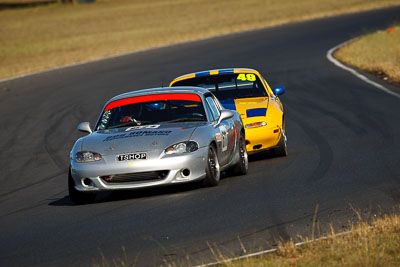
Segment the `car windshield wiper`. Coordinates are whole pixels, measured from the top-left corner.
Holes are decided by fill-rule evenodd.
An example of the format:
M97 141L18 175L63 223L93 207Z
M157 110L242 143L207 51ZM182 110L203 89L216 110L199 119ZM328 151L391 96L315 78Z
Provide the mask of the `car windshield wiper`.
M119 128L129 126L142 126L143 124L150 123L150 121L131 121L129 122L128 122L112 126L108 127L107 129Z
M167 121L160 121L161 124L161 122L163 123L167 123L180 122L184 122L199 121L205 121L205 119L203 118L180 118L176 119Z

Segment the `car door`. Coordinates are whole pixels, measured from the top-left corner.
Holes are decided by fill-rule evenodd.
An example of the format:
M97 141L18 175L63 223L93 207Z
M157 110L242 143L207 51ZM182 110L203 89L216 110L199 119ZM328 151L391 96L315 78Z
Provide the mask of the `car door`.
M218 143L219 161L222 166L230 162L233 156L232 152L236 144L235 139L234 122L233 117L222 121L217 128L218 130L216 138ZM215 122L219 119L221 108L220 110L220 106L216 100L212 95L206 96L206 101L214 118Z

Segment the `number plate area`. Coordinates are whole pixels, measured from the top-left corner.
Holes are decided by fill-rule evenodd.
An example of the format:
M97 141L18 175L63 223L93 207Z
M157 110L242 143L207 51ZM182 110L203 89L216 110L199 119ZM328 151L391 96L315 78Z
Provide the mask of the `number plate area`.
M131 153L121 154L116 156L117 161L123 161L140 160L146 160L147 158L147 154L146 152L142 152L140 153Z

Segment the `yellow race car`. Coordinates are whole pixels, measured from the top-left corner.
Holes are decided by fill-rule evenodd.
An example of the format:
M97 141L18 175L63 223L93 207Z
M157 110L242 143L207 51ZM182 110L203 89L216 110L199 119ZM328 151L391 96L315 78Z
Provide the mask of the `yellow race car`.
M170 83L170 87L179 86L195 86L205 88L211 91L218 99L224 108L238 111L241 116L245 130L246 147L249 154L263 150L272 149L276 156L287 156L287 140L285 132L285 124L283 106L278 96L285 92L284 87L276 87L272 90L266 81L256 70L245 68L232 68L230 69L220 69L203 71L184 75L176 78Z

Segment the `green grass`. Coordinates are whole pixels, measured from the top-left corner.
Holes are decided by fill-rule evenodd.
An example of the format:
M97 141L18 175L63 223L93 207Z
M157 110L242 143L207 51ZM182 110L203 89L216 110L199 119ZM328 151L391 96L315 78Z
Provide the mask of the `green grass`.
M400 26L396 26L390 28L365 35L344 46L334 54L335 57L347 64L367 71L377 75L388 81L400 85Z
M60 3L21 9L10 9L0 10L0 78L8 77L53 67L106 57L135 51L214 36L286 23L389 6L400 5L398 0L295 0L278 1L274 0L196 0L154 0L150 1L134 0L98 0L94 3L65 5Z

